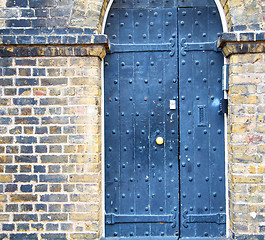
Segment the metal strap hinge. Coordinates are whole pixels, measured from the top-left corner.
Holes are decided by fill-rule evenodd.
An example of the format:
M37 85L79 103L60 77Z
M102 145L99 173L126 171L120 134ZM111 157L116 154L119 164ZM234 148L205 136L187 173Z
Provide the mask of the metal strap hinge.
M181 47L181 49L180 51L183 56L185 56L187 51L213 51L218 52L222 50L219 48L217 48L217 41L212 42L208 42L192 43L186 43L186 38L182 38L180 43Z
M170 52L170 56L174 56L175 52L175 38L170 38L169 41L169 43L164 43L158 44L160 43L148 44L115 44L111 43L110 47L110 51L108 53L112 54L115 53L119 53L138 52Z
M188 210L184 211L183 216L184 218L183 225L186 229L188 227L188 223L208 223L225 224L226 222L226 217L224 213L208 214L188 214Z
M176 227L176 213L174 212L171 213L173 214L165 215L133 215L121 214L119 215L111 213L112 214L106 214L105 217L105 222L107 225L111 225L119 223L172 223L172 228Z

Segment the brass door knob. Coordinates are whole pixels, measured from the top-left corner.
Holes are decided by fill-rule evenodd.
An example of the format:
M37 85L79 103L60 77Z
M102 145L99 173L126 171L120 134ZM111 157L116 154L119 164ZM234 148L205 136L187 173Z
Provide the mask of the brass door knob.
M158 145L162 145L164 142L163 138L162 137L158 137L156 138L156 142Z

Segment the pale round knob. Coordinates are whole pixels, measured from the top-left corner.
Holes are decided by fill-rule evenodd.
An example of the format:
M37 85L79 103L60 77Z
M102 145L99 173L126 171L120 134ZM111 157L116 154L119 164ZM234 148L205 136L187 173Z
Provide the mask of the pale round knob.
M156 142L158 145L162 145L164 142L163 138L162 137L158 137L156 138Z

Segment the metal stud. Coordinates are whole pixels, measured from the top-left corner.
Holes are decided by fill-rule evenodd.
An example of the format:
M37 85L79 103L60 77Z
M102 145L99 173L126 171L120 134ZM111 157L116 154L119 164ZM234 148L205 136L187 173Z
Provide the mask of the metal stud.
M185 65L186 62L184 61L186 60L182 60L182 65Z
M209 181L209 177L205 177L205 181Z
M202 36L205 37L208 35L205 33L203 33Z
M129 134L129 130L126 130L126 134Z
M165 26L168 26L169 24L169 22L165 22Z
M143 17L143 13L139 13L139 17Z
M213 147L213 151L216 151L217 150L215 146Z
M118 182L118 178L114 178L114 182Z
M135 25L137 28L139 26L139 22L136 22Z
M198 25L200 23L197 21L195 21L195 25Z
M112 151L112 147L109 147L109 151Z
M182 11L182 15L185 16L186 16L187 11L186 13L186 11Z
M110 194L107 194L106 197L109 198L110 198Z
M134 236L134 233L132 232L130 232L130 236Z
M184 21L182 21L179 23L183 26L184 25Z
M154 116L154 112L151 112L151 116Z
M123 112L121 112L121 116L124 116L126 114Z
M116 35L112 35L112 39L116 39L117 36Z
M125 164L122 164L122 168L125 168Z
M199 61L197 59L195 62L196 65L199 65Z
M150 26L153 26L155 24L152 22L150 22Z
M208 207L204 207L204 210L207 211L208 211Z
M145 134L145 130L142 130L141 133L144 134Z
M191 111L188 111L188 115L191 115Z
M155 168L155 164L152 164L151 167L154 168Z
M182 162L182 167L185 167L186 165L186 163L184 162Z
M148 36L145 34L142 35L144 39Z
M107 168L110 168L110 164L107 164Z
M207 134L207 130L204 130L203 133L206 134Z
M221 212L222 211L225 209L222 207L219 208Z
M125 66L125 63L123 62L121 62L121 66Z
M122 194L122 198L125 198L125 194Z
M118 234L119 233L115 232L112 234L116 237Z
M138 62L136 62L136 66L139 66L141 64Z
M169 193L167 193L167 197L170 198L171 196L171 194Z
M190 207L190 211L193 211L193 207Z
M140 198L140 194L137 194L137 198Z
M154 16L157 17L158 15L158 13L156 12L154 12Z
M126 12L124 16L127 17L128 17L129 14Z
M214 65L215 62L212 60L210 62L211 65Z
M188 130L188 134L191 134L192 131L190 130Z
M132 208L131 206L130 211L133 212L134 210L133 206Z
M114 80L114 84L117 84L118 82L118 80Z
M172 151L173 149L173 147L171 145L169 148L169 151Z
M207 80L206 78L205 78L203 78L203 82L205 82L206 84Z
M163 209L164 208L160 207L160 211L163 211Z
M158 34L157 37L160 38L163 36L160 34Z
M131 97L128 99L131 101L134 99Z
M139 112L136 112L136 116L139 116L140 115Z
M191 83L191 78L188 78L188 83Z
M197 150L200 151L201 149L200 145L199 147L198 145Z
M145 81L146 85L148 82L148 80L146 78Z
M127 151L127 147L124 147L124 151Z
M154 62L152 61L150 62L151 66L154 66Z
M165 235L164 232L161 232L161 236L164 236Z
M145 233L145 236L148 236L149 234L149 232L147 230Z
M217 195L217 193L215 192L213 192L213 197L216 197Z
M207 231L206 233L205 231L204 236L206 236L207 238L208 234Z
M191 38L192 34L190 32L188 35L188 38Z
M130 182L133 182L135 180L132 178L130 178Z
M219 181L222 181L224 179L221 177L219 177Z
M148 211L150 209L147 207L145 207L145 211Z
M211 100L214 100L214 96L211 96Z
M182 96L181 99L184 100L185 100L185 96Z
M176 79L173 79L173 83L176 83L177 82Z
M111 25L111 23L107 23L107 27L110 27Z
M197 163L197 167L200 167L202 165L199 163Z
M141 168L141 164L137 164L137 167L140 168Z
M113 211L118 212L118 209L116 208L113 209L115 210Z
M186 198L186 194L184 192L182 195L183 198Z
M124 23L120 23L120 26L123 27L124 25Z
M109 113L107 111L105 115L108 116L109 116Z
M199 193L196 195L200 198L201 197L201 193Z
M223 133L222 132L221 129L218 129L217 132L219 134Z
M171 130L171 133L174 134L177 132L175 130Z
M162 182L162 177L159 177L158 180L160 182Z
M200 15L201 15L201 11L197 11L197 14Z
M128 36L129 39L132 39L132 35L130 33Z
M172 168L173 166L173 164L171 163L169 163L169 167Z
M172 16L172 12L168 12L168 16Z
M192 182L193 180L193 178L191 177L189 177L189 181Z

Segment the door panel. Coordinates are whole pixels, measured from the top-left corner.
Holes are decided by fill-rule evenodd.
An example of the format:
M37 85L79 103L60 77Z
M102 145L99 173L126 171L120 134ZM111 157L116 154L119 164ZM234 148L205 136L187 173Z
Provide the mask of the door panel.
M180 171L181 187L181 212L183 215L181 227L181 236L190 237L206 237L223 236L225 232L225 202L224 179L224 154L223 115L219 113L220 98L222 98L221 66L223 65L223 58L221 52L199 50L204 47L203 43L216 41L218 32L221 32L221 27L220 18L215 17L218 13L216 7L195 7L193 8L179 8L179 42L182 47L180 50L179 59L180 108L180 163L181 167ZM197 48L193 46L194 51L183 51L183 43L189 44L197 44Z
M178 140L178 110L177 55L174 45L174 55L169 39L176 41L177 9L127 9L111 9L107 23L106 33L110 36L113 47L117 52L107 55L105 61L105 93L106 175L106 235L110 237L121 236L131 237L136 236L173 236L178 233L179 226L177 222L179 209ZM161 146L156 143L156 137L161 137L165 140ZM176 101L176 109L170 110L170 100ZM113 23L116 27L112 28Z

